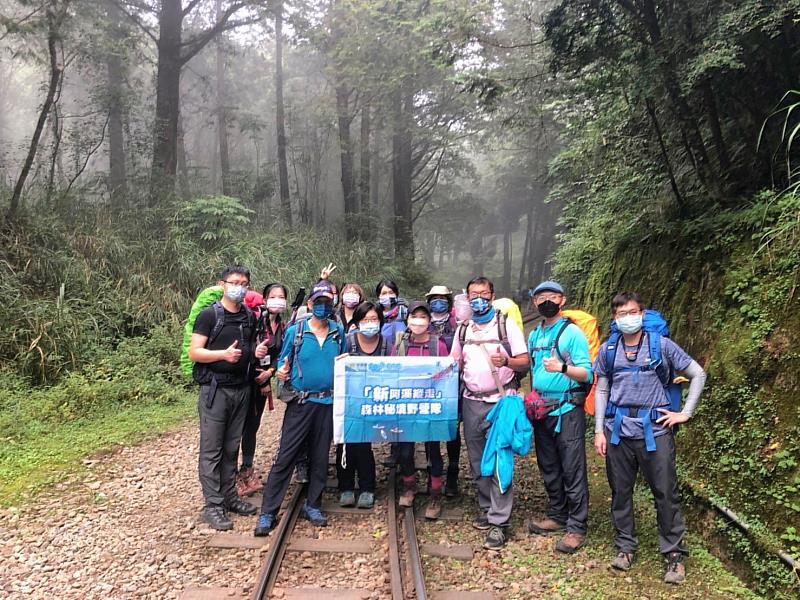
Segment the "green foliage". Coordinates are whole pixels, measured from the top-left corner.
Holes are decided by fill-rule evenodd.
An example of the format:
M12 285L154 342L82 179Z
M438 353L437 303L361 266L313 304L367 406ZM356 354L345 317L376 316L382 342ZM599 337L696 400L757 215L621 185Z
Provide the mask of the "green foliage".
M255 212L246 208L239 199L226 196L217 196L196 199L184 204L180 212L177 227L195 236L206 246L212 248L233 242L236 238L241 237L244 231L250 223L250 215Z

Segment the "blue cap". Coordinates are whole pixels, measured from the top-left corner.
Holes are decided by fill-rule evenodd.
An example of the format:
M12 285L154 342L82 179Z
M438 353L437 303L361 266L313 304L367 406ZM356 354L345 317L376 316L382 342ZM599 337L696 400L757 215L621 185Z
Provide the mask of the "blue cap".
M549 291L558 293L562 295L566 295L564 290L562 286L558 283L553 281L544 281L535 287L531 293L531 296L534 296L542 292Z

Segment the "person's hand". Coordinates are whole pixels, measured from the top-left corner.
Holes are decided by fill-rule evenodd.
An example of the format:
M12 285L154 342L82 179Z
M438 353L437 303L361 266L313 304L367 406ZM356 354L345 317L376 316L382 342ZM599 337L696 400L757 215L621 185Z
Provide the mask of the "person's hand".
M241 349L238 348L238 340L235 340L227 349L223 351L223 360L233 364L237 363L240 360L242 353Z
M284 359L284 362L280 369L277 370L277 377L280 381L284 381L284 382L289 380L290 370L288 357Z
M267 356L268 352L268 342L269 341L265 340L256 346L255 353L255 357L260 360Z
M329 263L327 267L323 267L320 274L320 278L325 280L329 279L331 274L335 271L337 267L333 263Z
M604 432L595 433L594 440L594 446L599 456L605 457L607 452L607 442L606 437Z
M563 364L561 360L557 357L555 347L551 351L551 356L543 359L543 365L546 372L553 373L560 373L562 369Z
M491 360L493 365L497 368L505 366L506 357L501 353L499 345L495 354L491 355Z
M656 419L656 423L670 428L676 425L688 422L690 417L681 412L675 412L665 409L656 409L665 416Z
M257 368L256 371L257 374L255 378L255 382L259 385L262 385L269 380L270 376L270 369L261 369Z

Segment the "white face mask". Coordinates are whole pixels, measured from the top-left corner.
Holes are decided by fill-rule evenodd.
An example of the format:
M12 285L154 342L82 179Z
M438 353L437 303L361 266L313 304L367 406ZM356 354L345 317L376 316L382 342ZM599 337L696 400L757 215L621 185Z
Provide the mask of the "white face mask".
M643 317L642 313L637 315L629 315L615 319L617 326L622 333L627 334L634 334L641 330L643 325Z
M266 306L269 312L274 313L278 313L283 312L286 308L287 304L284 298L273 297L266 300Z
M349 291L342 294L342 302L346 307L351 308L355 308L359 303L360 299L360 295L356 292L351 292Z
M429 326L430 322L427 318L421 317L413 317L408 319L407 325L409 330L414 334L419 335L428 331Z

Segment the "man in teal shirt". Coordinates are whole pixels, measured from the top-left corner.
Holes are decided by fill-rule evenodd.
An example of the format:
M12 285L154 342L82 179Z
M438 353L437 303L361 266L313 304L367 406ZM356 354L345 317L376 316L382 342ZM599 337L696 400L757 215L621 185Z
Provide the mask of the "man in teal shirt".
M588 342L582 330L560 314L567 300L563 287L556 282L547 281L538 285L532 292L532 303L544 320L531 331L528 340L528 350L531 356L532 374L532 387L550 409L544 418L534 420L533 425L537 462L549 500L547 515L529 522L529 532L544 535L566 532L556 545L556 551L572 554L583 546L586 540L588 512L588 486L585 445L585 420L583 407L587 386L593 382Z

